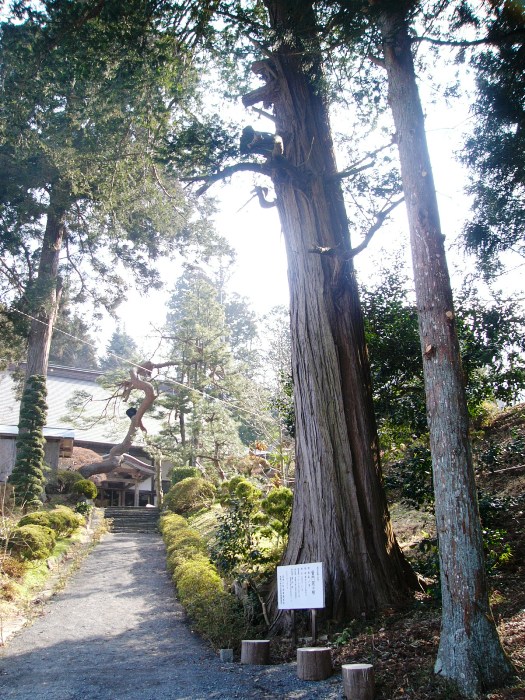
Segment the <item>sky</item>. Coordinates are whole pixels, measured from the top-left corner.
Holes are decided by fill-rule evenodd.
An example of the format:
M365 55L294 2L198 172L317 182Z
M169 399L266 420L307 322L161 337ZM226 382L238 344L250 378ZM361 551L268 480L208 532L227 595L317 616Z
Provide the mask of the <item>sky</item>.
M236 252L236 265L228 286L230 291L246 297L257 314L263 315L276 305L287 305L289 300L285 246L276 209L261 209L256 198L250 200L253 185L249 176L237 175L229 182L215 185L210 192L218 201L218 213L215 219L217 231L225 237ZM456 103L449 108L440 107L439 112L429 111L427 115L427 131L442 222L448 249L448 260L452 276L459 282L456 266L463 272L465 268L464 256L455 244L467 215L469 203L464 193L466 174L454 155L460 147L462 136L468 125L468 102ZM131 292L119 309L118 314L127 333L133 336L138 345L154 346L148 340L163 323L165 318L165 303L178 275L177 264L165 263L162 267L165 290L147 295ZM358 278L368 281L387 251L396 251L405 248L408 263L408 226L404 206L401 204L389 222L380 229L367 249L355 259ZM102 347L108 342L116 323L107 318L103 325L101 340ZM360 241L353 240L354 246Z
M229 290L247 298L254 311L261 317L277 305L287 305L289 300L285 246L276 209L261 209L256 198L251 200L253 185L251 175L236 175L228 182L216 184L208 191L218 202L218 213L215 220L218 233L222 234L236 251L237 262L229 283ZM439 94L430 79L421 78L419 87L426 118L427 136L453 288L459 289L466 272L475 271L474 262L466 256L458 242L465 222L469 215L469 200L465 193L467 174L457 157L465 137L472 127L469 97L473 92L472 77L465 66L462 78L463 97L446 100ZM149 296L132 292L119 309L119 315L127 333L133 336L139 347L154 347L155 328L162 326L165 316L165 303L178 275L177 265L170 263L163 266L164 291L154 293ZM354 259L359 281L373 282L374 273L390 253L403 251L409 273L411 272L407 217L405 207L401 205L375 235L369 247ZM522 296L519 262L511 261L509 272L494 286L504 289L506 293ZM105 320L100 338L102 348L108 342L115 325L115 321ZM247 123L256 118L244 112L240 118ZM334 118L335 130L343 131L344 125ZM354 237L351 242L354 246L361 242ZM442 83L447 82L447 76L440 75ZM255 128L269 129L266 123ZM386 140L381 134L379 144Z

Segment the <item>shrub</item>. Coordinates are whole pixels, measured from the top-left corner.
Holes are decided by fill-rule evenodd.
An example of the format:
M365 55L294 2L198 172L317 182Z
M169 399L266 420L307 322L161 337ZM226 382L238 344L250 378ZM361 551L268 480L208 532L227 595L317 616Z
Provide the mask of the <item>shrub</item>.
M82 479L73 484L72 490L73 492L79 495L82 495L89 499L96 499L98 492L98 490L95 484L91 481L87 479Z
M75 532L76 530L84 525L84 519L81 514L76 512L72 508L62 505L49 512L52 524L51 527L56 530L58 536L69 536Z
M191 467L174 467L171 471L171 480L172 486L187 478L194 477L202 477L201 472L197 468Z
M78 502L75 507L75 513L77 513L81 515L82 516L88 516L91 512L93 509L93 505L89 503L85 502Z
M175 571L179 566L190 558L200 555L206 556L206 547L204 542L198 534L190 530L182 530L179 539L178 543L171 542L167 549L167 569L173 575Z
M48 527L55 531L57 537L66 537L70 535L83 524L83 518L71 509L65 506L60 506L51 511L44 511L31 513L22 517L18 524L20 526L32 524Z
M0 574L3 574L12 579L21 579L26 571L26 567L23 562L22 562L8 554L4 554L0 556Z
M160 527L168 552L168 569L172 573L180 601L192 619L194 628L216 647L238 647L245 632L245 626L242 607L235 597L224 591L224 585L217 571L205 554L205 543L198 533L187 525L187 521L179 515L168 513L161 518Z
M189 477L172 486L164 498L164 507L172 512L182 514L205 507L209 507L214 501L216 489L211 483L202 478L194 477Z
M245 627L242 605L234 596L224 591L223 583L215 567L203 556L197 556L180 564L175 571L174 578L180 601L192 618L195 629L215 647L238 647L244 635Z
M22 560L33 560L44 559L50 556L54 548L56 539L55 533L51 528L34 524L29 524L22 526L18 526L12 531L8 546L9 550L14 553Z
M74 484L83 479L82 475L77 472L68 470L58 470L55 476L48 481L45 488L47 494L68 494L72 493Z
M262 511L269 517L268 527L276 533L279 538L286 539L287 537L292 513L293 497L293 493L288 487L278 487L271 490L268 494L266 498L262 500L261 505Z

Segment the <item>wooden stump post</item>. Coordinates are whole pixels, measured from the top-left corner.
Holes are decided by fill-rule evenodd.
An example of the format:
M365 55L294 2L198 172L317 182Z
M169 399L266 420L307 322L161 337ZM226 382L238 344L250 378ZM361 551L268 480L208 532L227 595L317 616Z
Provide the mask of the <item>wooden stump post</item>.
M331 657L330 648L326 647L306 647L297 649L297 676L302 680L307 680L318 681L323 680L331 676L333 672Z
M342 675L345 697L349 700L374 700L375 685L373 667L371 664L344 664L342 667Z
M242 640L241 645L241 663L245 664L264 665L269 664L270 640Z

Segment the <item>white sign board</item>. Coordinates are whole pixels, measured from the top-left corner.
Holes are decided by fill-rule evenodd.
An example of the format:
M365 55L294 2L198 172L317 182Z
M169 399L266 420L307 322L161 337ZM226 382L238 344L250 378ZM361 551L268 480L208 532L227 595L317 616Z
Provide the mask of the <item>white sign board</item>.
M325 604L323 573L323 564L319 562L287 566L277 566L278 608L282 610L307 609L313 609L324 608Z

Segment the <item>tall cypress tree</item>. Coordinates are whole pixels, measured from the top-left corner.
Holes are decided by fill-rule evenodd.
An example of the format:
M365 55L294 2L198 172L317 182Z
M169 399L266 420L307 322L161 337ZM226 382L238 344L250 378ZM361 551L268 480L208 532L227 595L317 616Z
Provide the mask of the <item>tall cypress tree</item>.
M44 445L43 430L46 420L47 411L46 394L46 381L43 375L31 375L27 379L21 402L19 430L19 436L17 442L17 454L15 467L8 481L14 486L16 504L22 506L25 510L39 503L44 484Z

